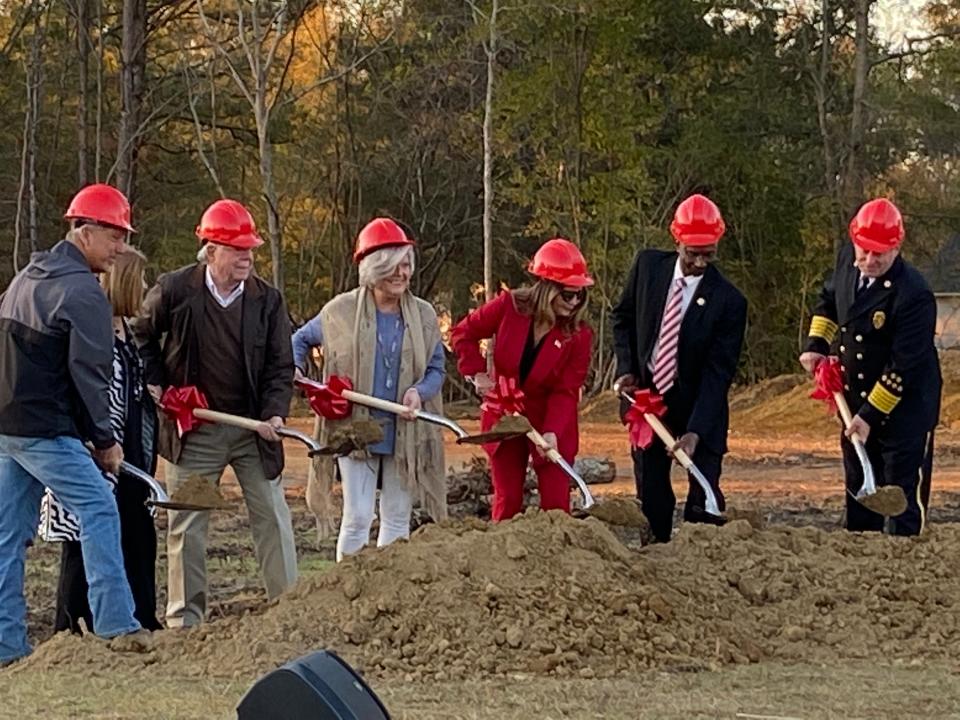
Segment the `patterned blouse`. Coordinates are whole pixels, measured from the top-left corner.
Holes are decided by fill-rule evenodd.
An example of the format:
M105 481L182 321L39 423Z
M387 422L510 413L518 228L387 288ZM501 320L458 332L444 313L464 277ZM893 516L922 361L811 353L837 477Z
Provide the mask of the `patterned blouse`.
M126 341L117 335L113 347L113 371L109 389L109 408L111 425L116 442L123 446L128 417L127 398L132 399L137 406L141 403L145 389L142 359L132 340L129 330L124 321ZM44 540L49 542L80 541L80 527L79 518L64 507L51 490L47 489L42 499L38 534ZM112 474L103 471L104 482L108 482L115 491L117 480Z

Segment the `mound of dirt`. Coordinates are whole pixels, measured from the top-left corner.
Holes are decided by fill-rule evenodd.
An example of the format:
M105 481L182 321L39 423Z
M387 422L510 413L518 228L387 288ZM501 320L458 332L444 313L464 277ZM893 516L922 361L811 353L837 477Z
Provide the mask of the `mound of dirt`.
M735 386L731 391L729 400L731 412L745 411L752 408L775 396L788 392L801 385L808 386L812 383L808 375L801 373L785 374L757 382L751 385Z
M958 657L960 579L954 569L960 546L960 525L940 525L918 540L782 527L757 530L744 518L721 527L685 525L672 543L630 552L598 519L578 520L558 512L533 512L494 526L477 520L423 526L411 539L380 551L368 550L324 574L304 580L292 592L255 614L213 622L192 630L157 633L156 650L145 656L114 653L104 643L61 635L48 642L11 672L68 664L95 667L102 673L121 666L155 674L165 667L204 678L257 674L320 647L333 648L367 675L440 680L520 673L605 677L633 674L647 668L702 669L733 663L801 659L813 663L841 658L889 662Z
M731 405L730 429L732 434L739 433L751 434L816 432L821 431L832 436L839 431L838 421L828 410L824 402L809 398L814 388L811 380L791 384L787 381L795 376L786 376L777 384L774 379L741 391L742 395L735 395Z
M583 422L619 422L620 399L615 392L605 391L586 401L580 405L579 419Z

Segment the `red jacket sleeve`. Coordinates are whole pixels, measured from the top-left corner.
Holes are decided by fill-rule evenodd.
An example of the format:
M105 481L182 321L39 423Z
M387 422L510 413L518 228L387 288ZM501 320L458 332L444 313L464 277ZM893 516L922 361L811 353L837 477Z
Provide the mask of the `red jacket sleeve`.
M451 344L458 360L458 370L464 376L470 376L486 371L487 363L480 350L480 341L493 337L500 325L509 303L513 302L511 293L507 290L470 313L451 330Z
M568 360L560 371L558 378L547 399L547 407L544 420L543 432L553 432L559 437L569 425L572 419L576 419L581 390L589 370L592 354L592 346L593 334L591 329L585 325L573 336L573 346Z

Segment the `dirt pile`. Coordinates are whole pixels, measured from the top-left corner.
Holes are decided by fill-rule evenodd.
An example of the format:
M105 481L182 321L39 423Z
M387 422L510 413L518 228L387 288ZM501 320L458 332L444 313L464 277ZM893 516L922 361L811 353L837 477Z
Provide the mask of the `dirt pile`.
M175 665L178 672L205 677L260 673L316 648L334 648L368 675L440 680L515 673L574 675L587 678L630 674L644 668L702 669L724 664L803 658L806 662L842 658L910 662L958 656L960 579L955 571L960 542L960 525L939 525L922 539L903 539L781 527L757 530L744 518L722 527L685 525L672 543L630 552L598 519L578 520L559 513L531 511L518 519L495 526L476 520L422 527L411 540L381 551L369 550L326 573L303 581L294 591L257 614L212 623L189 631L159 633L156 650L148 656L117 655L98 642L61 636L46 643L21 667L27 670L83 662L103 673L116 666L142 666L147 673Z

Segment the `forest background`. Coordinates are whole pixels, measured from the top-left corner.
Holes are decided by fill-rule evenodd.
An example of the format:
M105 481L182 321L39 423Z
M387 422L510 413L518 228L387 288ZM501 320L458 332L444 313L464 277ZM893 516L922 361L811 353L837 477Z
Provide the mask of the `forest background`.
M113 183L130 195L139 232L132 241L148 255L153 274L189 263L198 247L193 231L204 206L223 195L249 204L268 243L257 255L258 272L282 288L295 321L306 321L333 295L356 285L350 253L356 233L373 215L389 214L412 226L419 244L414 290L455 320L477 304L487 286L522 284L526 260L542 240L563 235L582 246L598 283L590 297L590 319L599 334L588 391L608 388L613 378L609 315L637 249L672 245L666 228L678 201L691 192L705 192L719 204L727 223L719 266L746 293L751 309L739 380L749 382L794 369L811 302L858 205L870 196L887 195L902 208L907 226L906 255L948 287L960 274L956 234L960 220L960 0L299 0L287 3L258 0L0 0L0 288L26 263L31 251L51 247L63 234L62 213L75 189L95 180ZM447 395L462 398L466 389L452 376Z

